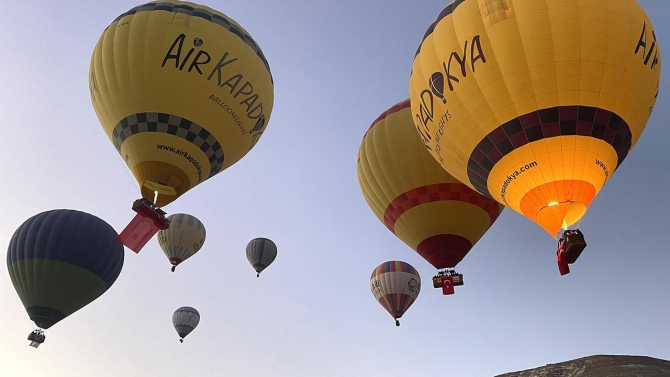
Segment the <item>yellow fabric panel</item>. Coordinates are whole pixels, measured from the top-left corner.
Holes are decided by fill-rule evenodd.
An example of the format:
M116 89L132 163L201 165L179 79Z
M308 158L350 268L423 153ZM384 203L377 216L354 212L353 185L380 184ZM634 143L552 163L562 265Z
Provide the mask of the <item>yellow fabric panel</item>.
M432 236L442 234L455 234L466 238L474 245L490 227L491 221L488 213L478 206L464 202L452 200L427 203L411 208L398 219L395 225L395 235L415 251L420 242Z
M474 245L492 225L491 214L484 208L493 207L493 213L497 209L494 218L503 210L503 206L470 190L444 170L425 149L413 125L409 104L407 99L393 106L378 118L368 130L361 143L358 154L357 167L357 174L360 187L366 201L378 219L393 231L407 245L416 250L418 244L429 237L442 234L455 234L466 238ZM418 189L427 187L430 194L437 195L438 199L428 199L425 195L418 202L412 202ZM398 217L391 220L385 218L385 214L391 216L399 213ZM440 184L446 184L441 193L439 189ZM408 200L397 200L408 196ZM463 193L459 186L468 191ZM467 202L472 199L476 204ZM457 196L450 200L452 194Z
M224 158L220 168L211 174L224 170L242 158L258 141L268 123L273 104L273 84L270 72L256 51L258 47L243 28L218 11L194 3L169 0L160 4L175 4L195 8L193 14L158 9L141 11L143 6L133 14L126 14L114 21L102 34L93 52L89 75L89 84L93 106L106 134L114 142L113 133L119 122L136 114L171 114L178 119L185 119L196 125L195 130L205 129L218 144ZM179 135L184 144L171 140L171 146L179 148L196 160L196 164L165 151L157 150L156 145L166 138L175 139L164 132L133 133L125 138L122 158L135 164L145 161L162 162L156 166L177 166L188 178L188 187L172 188L179 195L210 177L210 162L196 142L186 142L185 133ZM152 175L146 176L133 171L141 185L146 179L160 184L160 179ZM203 179L194 179L198 174L196 165L202 168ZM211 15L231 21L229 27ZM227 28L235 28L243 37L232 32ZM132 140L132 147L124 147ZM158 171L159 176L167 173ZM143 140L133 140L141 136Z
M184 175L184 177L177 176L181 182L172 186L180 195L190 188L205 180L210 169L210 164L205 154L186 140L175 136L163 133L139 133L128 139L123 144L120 152L138 182L142 182L153 179L162 182L170 182L174 175L172 170L176 169ZM185 157L176 152L187 151L199 165L199 169ZM156 161L155 155L159 145L171 148L171 150L162 150L161 160ZM172 169L167 168L164 164L170 165ZM181 187L182 183L186 187Z
M630 129L631 147L617 153L612 144L590 135L549 135L503 154L489 170L486 187L493 198L504 204L500 194L508 175L523 166L537 163L537 167L507 186L506 204L520 213L522 198L530 192L535 196L560 182L566 192L566 202L574 201L566 187L592 187L598 193L606 180L605 170L610 177L641 135L655 103L661 68L661 57L650 20L635 0L465 0L436 22L434 30L426 36L414 61L409 90L414 121L430 153L451 175L475 189L472 173L468 174L468 164L481 142L506 123L540 110L573 106L590 107L610 112L622 118ZM551 233L556 226L554 216L542 215L542 227ZM563 220L573 221L577 206L574 202ZM436 77L442 78L442 85L435 85ZM525 214L536 222L538 216Z
M605 183L608 176L616 168L617 160L617 155L609 145L601 140L588 139L580 136L559 136L524 145L504 157L492 170L488 178L490 192L494 199L513 208L519 208L521 198L531 189L547 182L567 180L580 180L591 182L599 191ZM546 204L556 201L554 197L541 198ZM504 185L508 177L513 177L515 172L519 172L517 176L511 179L507 186ZM505 199L500 193L505 186ZM604 166L595 164L596 160L600 161ZM526 165L525 161L533 161ZM492 188L501 188L496 191Z
M555 234L563 225L563 218L554 218L551 223L541 224L537 217L539 211L523 211L522 199L532 200L537 203L531 207L536 209L545 208L551 203L570 201L584 205L586 209L593 198L585 193L573 188L571 181L588 182L595 190L594 194L598 193L617 166L617 155L605 141L577 136L561 136L538 141L522 146L504 157L492 170L488 178L490 193L498 201L506 204L512 208L519 208L520 212L533 221L537 222L551 234ZM533 190L548 183L552 183L547 190ZM572 225L578 218L573 221L567 221L567 225ZM550 207L557 212L562 207ZM524 161L533 161L527 165Z
M368 131L363 140L358 153L357 173L360 185L365 197L369 201L375 215L383 222L383 214L390 203L399 195L417 187L440 183L454 183L458 182L441 168L424 149L414 130L411 118L410 107L391 114L374 124Z

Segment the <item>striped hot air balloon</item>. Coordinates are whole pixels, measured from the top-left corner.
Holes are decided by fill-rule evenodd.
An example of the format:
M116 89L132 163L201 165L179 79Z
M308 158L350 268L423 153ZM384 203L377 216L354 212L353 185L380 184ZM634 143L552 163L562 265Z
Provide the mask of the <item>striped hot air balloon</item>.
M365 200L379 220L392 232L437 269L454 268L465 256L496 220L504 207L494 201L479 194L444 171L425 149L414 128L409 99L393 106L378 117L372 124L364 136L358 153L357 170L359 184Z
M579 222L598 193L624 160L638 140L655 105L661 69L661 55L651 21L636 0L456 0L447 6L428 29L414 59L409 89L413 117L417 129L430 153L449 173L475 190L515 210L538 224L553 237L562 229Z
M277 248L274 242L266 238L255 238L249 242L246 248L246 256L249 262L257 273L257 276L274 261L277 255Z
M184 338L190 333L198 326L200 319L200 315L198 311L191 307L185 306L179 308L173 313L172 320L173 325L179 336L182 343Z
M109 289L120 274L124 260L124 250L122 245L115 240L117 233L109 224L93 215L75 210L60 209L43 212L28 219L16 230L10 242L7 255L7 262L10 278L31 320L41 329L47 329L93 301Z
M174 273L176 266L192 256L201 249L205 241L206 233L204 225L194 216L182 213L178 213L167 217L170 222L170 227L165 230L160 230L157 235L159 244L172 265L172 270Z
M420 292L421 286L421 280L418 271L408 263L400 261L389 261L381 264L373 270L370 280L370 288L372 293L375 298L389 313L396 321L396 326L400 325L399 320L417 298Z
M228 16L214 9L191 2L172 0L162 0L139 5L120 15L103 31L92 54L89 75L89 88L94 109L106 134L139 183L142 196L153 202L157 194L156 206L163 206L239 161L255 146L267 126L273 106L273 81L268 63L261 49L248 32Z

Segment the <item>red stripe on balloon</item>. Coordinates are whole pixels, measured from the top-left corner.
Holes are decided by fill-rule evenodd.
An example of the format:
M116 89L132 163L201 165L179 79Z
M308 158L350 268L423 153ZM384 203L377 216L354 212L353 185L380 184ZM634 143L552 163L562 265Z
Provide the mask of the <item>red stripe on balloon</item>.
M395 105L387 110L383 113L373 122L364 136L365 137L371 128L391 114L398 112L402 110L410 107L410 100L408 99L406 100L401 102Z
M461 183L442 183L419 187L405 192L394 199L387 207L384 214L384 222L388 229L395 233L394 228L397 221L405 212L419 205L434 202L451 200L465 202L478 206L488 213L490 220L490 224L494 223L500 213L499 206L497 202L483 196Z

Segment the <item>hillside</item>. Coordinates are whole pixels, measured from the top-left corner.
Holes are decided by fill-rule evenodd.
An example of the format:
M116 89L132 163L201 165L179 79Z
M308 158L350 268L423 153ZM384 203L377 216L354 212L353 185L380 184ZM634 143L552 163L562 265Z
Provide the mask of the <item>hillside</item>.
M596 355L554 364L549 364L545 366L527 370L503 374L495 377L647 377L670 376L670 361L643 356L625 356L603 355Z

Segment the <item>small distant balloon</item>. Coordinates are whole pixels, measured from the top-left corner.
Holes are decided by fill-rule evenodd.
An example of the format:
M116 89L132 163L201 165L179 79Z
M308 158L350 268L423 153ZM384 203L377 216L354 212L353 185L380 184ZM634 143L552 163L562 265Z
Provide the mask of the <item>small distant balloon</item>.
M157 235L159 244L172 265L172 270L174 273L176 266L192 256L201 249L205 241L206 235L205 228L201 221L194 216L182 213L178 213L167 217L170 222L170 227L164 230L160 230Z
M257 273L257 276L275 260L277 253L277 248L274 242L266 238L255 238L249 242L246 248L246 255L249 262Z
M200 319L200 315L198 311L191 307L185 306L179 308L173 313L172 320L173 325L178 334L180 338L180 342L183 343L183 339L195 329L199 323Z
M399 320L407 310L414 302L418 296L421 288L421 280L419 274L415 268L408 263L400 261L388 261L377 266L373 271L370 281L370 289L375 298L389 313L396 321L396 326L400 325Z

